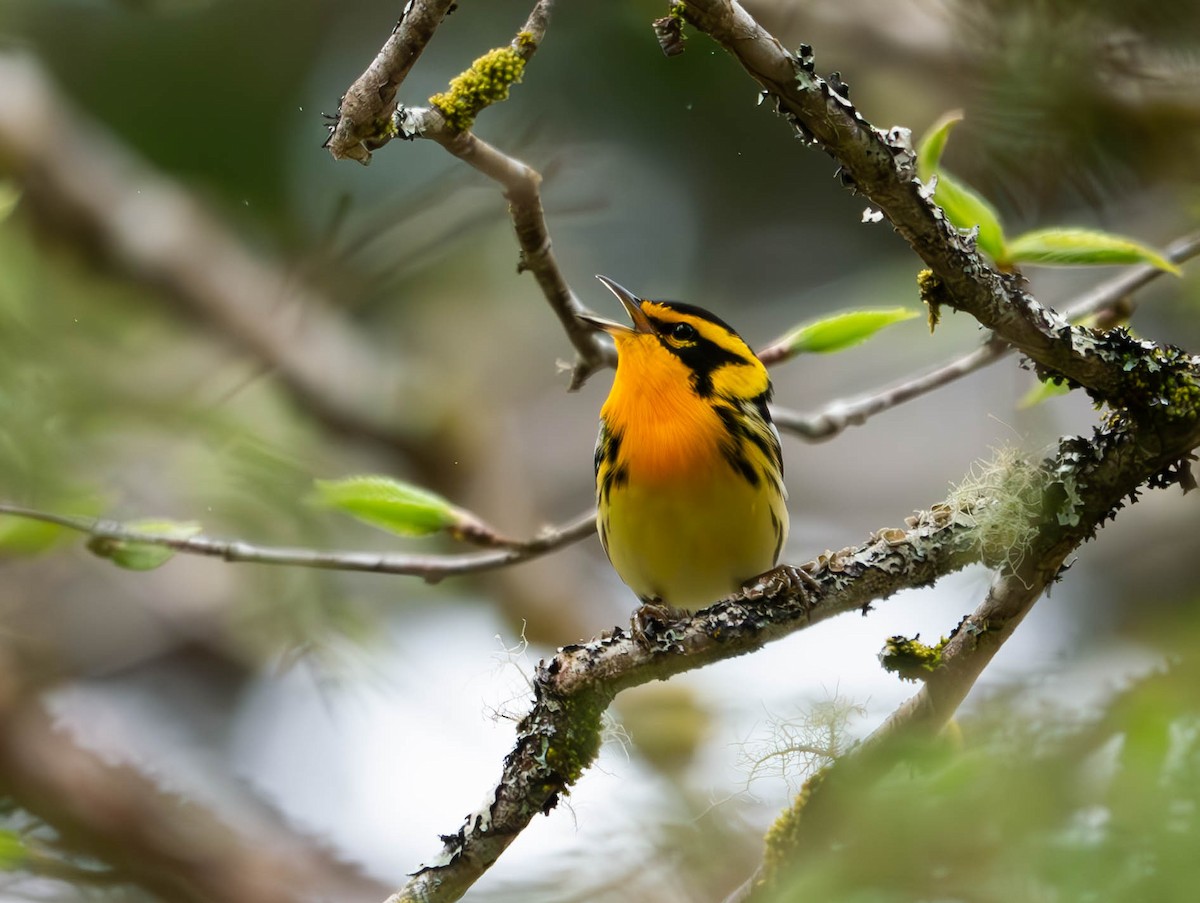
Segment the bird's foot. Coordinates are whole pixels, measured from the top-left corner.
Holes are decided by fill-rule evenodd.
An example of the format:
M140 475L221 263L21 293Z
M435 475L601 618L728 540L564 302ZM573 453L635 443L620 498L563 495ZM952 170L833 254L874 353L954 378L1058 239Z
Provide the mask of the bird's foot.
M823 592L822 584L803 566L785 565L777 567L745 582L744 589L747 597L756 600L784 593L788 593L806 597L812 592Z
M651 648L661 645L668 624L686 615L686 611L666 604L659 599L648 599L631 615L631 627L634 638L642 645Z

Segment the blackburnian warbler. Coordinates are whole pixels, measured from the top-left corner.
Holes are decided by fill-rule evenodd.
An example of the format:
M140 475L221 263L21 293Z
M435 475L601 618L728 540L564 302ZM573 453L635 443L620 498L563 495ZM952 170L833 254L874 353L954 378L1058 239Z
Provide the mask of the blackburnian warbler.
M604 276L599 277L632 317L632 327L589 315L584 319L613 336L618 360L613 386L602 409L595 459L599 536L613 567L643 602L667 608L695 610L729 594L775 566L787 536L788 517L779 438L768 411L772 388L766 369L742 338L717 316L690 304L643 300Z

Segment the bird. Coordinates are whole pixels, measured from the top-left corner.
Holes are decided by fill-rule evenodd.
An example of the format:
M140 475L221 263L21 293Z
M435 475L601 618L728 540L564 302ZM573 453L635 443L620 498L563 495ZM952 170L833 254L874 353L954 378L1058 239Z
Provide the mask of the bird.
M721 318L695 305L671 301L644 300L605 276L596 276L622 303L632 326L584 313L580 318L612 337L617 353L616 372L609 395L602 406L594 462L599 538L615 571L647 608L670 615L695 611L733 593L775 567L787 538L789 524L779 435L768 411L773 389L766 369L741 336Z

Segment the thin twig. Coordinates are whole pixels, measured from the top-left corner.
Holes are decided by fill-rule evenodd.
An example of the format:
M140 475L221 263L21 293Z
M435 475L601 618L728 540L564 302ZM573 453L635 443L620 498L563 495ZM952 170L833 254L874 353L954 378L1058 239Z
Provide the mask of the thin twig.
M1110 280L1100 284L1072 301L1064 311L1064 315L1074 322L1106 312L1132 292L1146 285L1164 273L1161 269L1147 264L1126 269ZM1163 257L1175 264L1181 264L1200 254L1200 232L1194 232L1172 241L1163 251Z
M455 132L449 128L440 112L431 108L412 108L404 111L404 128L412 133L435 141L449 152L502 186L521 251L519 269L533 274L577 354L570 384L572 390L579 388L591 374L604 367L615 366L615 350L594 328L580 319L579 315L590 312L580 302L565 280L553 251L540 196L541 176L532 167L502 152L470 131Z
M321 569L418 576L431 583L449 577L492 570L524 562L585 538L595 533L595 512L588 512L560 526L547 529L531 539L492 551L452 555L425 555L347 551L326 551L300 548L266 547L235 540L222 540L200 535L174 537L131 529L115 521L51 513L0 502L0 513L45 522L84 533L101 542L161 546L185 553L220 558L229 562L306 567Z
M437 108L413 107L397 110L395 122L396 132L407 138L421 137L435 141L450 153L500 185L506 199L521 253L518 271L531 271L577 354L570 383L571 390L579 388L591 374L604 367L615 366L615 350L594 328L580 319L579 315L588 312L570 288L560 269L553 251L540 194L541 175L526 163L505 153L477 136L470 129L454 130ZM525 59L530 59L539 47L548 24L551 0L539 0L511 46Z
M391 127L391 117L396 108L395 97L398 89L440 24L455 5L454 0L408 0L400 19L391 34L370 65L348 89L339 102L337 118L325 143L334 159L353 159L365 165L370 162L371 152L387 143L395 134Z
M832 438L851 426L859 426L875 415L941 387L973 372L999 359L1011 350L1011 346L993 338L976 349L929 372L863 395L831 402L813 414L803 414L777 406L771 406L772 418L779 429L809 441L820 441Z
M779 406L772 406L772 416L779 429L809 441L820 441L832 438L850 426L859 426L875 415L930 392L980 369L1010 354L1013 350L1010 345L993 337L972 351L923 374L916 375L890 386L847 399L835 400L814 413L804 414ZM1108 311L1125 302L1130 294L1164 274L1162 269L1147 264L1130 268L1090 289L1066 306L1063 314L1072 322ZM1179 265L1200 253L1200 231L1176 239L1163 252L1163 257Z
M395 91L416 58L387 52L393 41L389 40L369 70L352 86L342 104L341 116L330 137L330 148L335 157L369 162L371 150L379 147L393 136L430 139L501 186L508 205L521 253L518 271L531 271L577 354L569 387L576 390L599 368L615 366L615 349L578 316L587 311L570 288L559 267L552 246L540 195L541 176L535 169L477 137L470 129L453 129L440 110L430 107L395 107ZM553 0L539 0L510 46L527 62L543 41ZM415 9L400 22L400 30L429 38L436 26L428 9L420 19L414 19ZM383 126L378 119L384 109L391 118Z

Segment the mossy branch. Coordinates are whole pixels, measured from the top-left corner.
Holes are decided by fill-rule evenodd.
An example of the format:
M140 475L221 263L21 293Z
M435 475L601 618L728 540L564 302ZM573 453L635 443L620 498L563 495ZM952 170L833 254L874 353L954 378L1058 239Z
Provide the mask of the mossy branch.
M467 70L452 79L446 92L438 93L429 98L430 105L442 113L448 126L456 133L470 128L478 114L489 106L507 99L512 85L520 82L525 66L525 58L516 50L510 47L494 49L477 58Z
M422 867L388 903L433 903L456 900L483 874L536 815L549 813L598 753L602 714L619 691L754 651L769 643L842 613L866 610L873 601L912 585L929 583L978 559L975 529L944 506L914 516L907 527L879 531L861 546L827 554L808 566L822 590L814 593L783 579L770 579L695 614L667 622L650 620L642 638L618 628L593 642L565 647L536 669L533 708L518 726L516 744L505 760L501 776L482 810L469 814L457 832L443 837L444 847L436 859Z
M517 81L544 38L553 0L537 0L527 19L509 46L487 52L451 83L447 91L433 96L430 108L390 106L393 111L385 125L374 124L368 129L382 137L369 150L394 137L431 139L460 159L499 184L504 192L520 248L519 271L531 271L577 354L569 388L579 388L594 371L615 365L615 351L578 317L587 311L574 294L559 267L552 246L540 195L541 176L535 169L476 136L469 127L484 108L507 97L509 88ZM335 141L343 126L340 120L330 141Z
M1119 427L1087 441L1069 437L1038 467L1002 453L988 472L940 504L911 518L906 527L880 530L861 546L828 554L805 566L821 589L814 592L797 581L770 578L700 612L667 622L651 619L636 638L619 629L591 643L565 647L536 671L534 707L518 728L518 739L487 809L468 816L462 830L450 837L436 862L422 869L390 902L454 900L472 884L534 816L553 807L595 755L600 716L611 699L622 690L738 656L841 613L867 610L873 602L906 587L925 585L972 562L991 557L999 535L1023 530L1024 554L1012 556L983 604L937 649L937 666L925 672L922 691L888 720L864 749L885 749L895 758L889 737L934 732L943 727L984 668L1050 582L1058 578L1065 559L1143 483L1162 486L1177 481L1170 450L1149 451L1128 428ZM1020 511L1014 511L1004 498L984 499L984 486L1003 492L1015 481L1022 486ZM1200 443L1200 422L1177 439L1181 446ZM1022 515L1028 524L1010 523Z
M1013 512L1004 499L983 499L982 486L1003 487L1015 480L1023 486L1021 510L1028 519L1024 555L1012 557L984 602L939 649L937 666L926 672L923 689L891 717L863 748L895 760L894 738L935 732L945 725L989 661L1046 588L1059 576L1065 559L1142 485L1163 486L1182 481L1182 470L1174 465L1180 449L1200 445L1200 420L1165 447L1150 450L1132 430L1120 424L1089 442L1075 436L1061 441L1055 452L1037 467L1001 454L993 471L900 528L880 530L861 546L827 554L805 567L820 587L816 592L795 581L770 578L693 615L666 622L651 619L637 638L619 629L591 643L565 647L536 672L533 710L518 726L518 739L486 808L468 816L461 830L446 839L441 856L418 872L388 903L454 901L487 869L534 816L552 809L595 755L600 715L619 691L747 653L841 613L868 610L873 602L908 587L925 585L968 564L991 557L998 536L1013 529ZM838 775L853 768L839 762L832 768ZM862 751L850 754L849 761L866 760ZM825 799L831 793L823 788L814 798Z
M1200 444L1200 424L1194 423L1173 450L1148 450L1135 431L1123 425L1096 434L1091 442L1069 437L1036 469L1039 504L1025 508L1031 529L1022 529L1024 548L1008 556L980 605L957 625L949 637L932 647L901 638L888 643L893 662L913 666L903 673L922 682L921 690L893 712L864 742L809 781L768 833L766 854L758 874L744 885L736 900L768 899L784 878L838 844L846 795L856 793L904 760L914 741L927 741L943 730L993 658L1048 587L1061 577L1068 557L1147 483L1153 487L1186 482L1183 471L1170 460L1178 448ZM1029 497L1029 465L1002 452L990 477L977 474L947 500L950 505L971 507L969 497L984 486L1001 487L1017 480ZM999 519L998 525L976 520L973 532L978 553L985 556L1012 513L1004 510L1004 498L990 517Z

